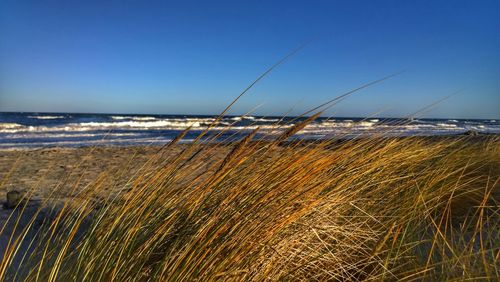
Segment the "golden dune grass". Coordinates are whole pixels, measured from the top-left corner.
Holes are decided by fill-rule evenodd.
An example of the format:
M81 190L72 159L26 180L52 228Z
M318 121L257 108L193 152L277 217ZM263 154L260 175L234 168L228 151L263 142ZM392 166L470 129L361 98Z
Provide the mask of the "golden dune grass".
M34 225L29 224L14 236L1 261L0 275L3 280L75 281L198 280L437 280L495 279L499 277L500 237L499 233L498 184L500 173L500 149L498 136L431 138L418 137L398 138L371 137L346 140L282 143L295 132L293 127L271 142L252 141L256 130L237 143L210 146L196 143L187 146L177 155L164 155L174 144L166 146L141 167L138 174L123 176L129 178L127 188L96 201L97 196L110 185L110 171L105 171L75 196L59 205L33 236ZM226 146L226 156L213 162L208 169L203 168L205 158ZM30 243L29 251L19 246ZM15 217L6 224L16 224Z

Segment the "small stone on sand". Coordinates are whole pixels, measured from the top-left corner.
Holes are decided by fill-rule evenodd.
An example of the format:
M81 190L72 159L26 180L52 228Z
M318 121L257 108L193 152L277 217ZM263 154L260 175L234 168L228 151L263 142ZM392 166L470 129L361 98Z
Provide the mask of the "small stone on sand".
M24 194L25 193L15 190L7 192L6 197L5 208L10 209L12 209L16 207L22 201Z

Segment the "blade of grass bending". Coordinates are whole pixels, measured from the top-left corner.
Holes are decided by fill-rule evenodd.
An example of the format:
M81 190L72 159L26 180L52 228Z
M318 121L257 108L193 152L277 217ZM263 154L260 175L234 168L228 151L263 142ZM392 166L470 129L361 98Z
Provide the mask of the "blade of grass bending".
M262 79L270 73L270 72L283 63L288 59L297 53L301 50L306 46L307 46L309 42L306 42L308 43L303 44L285 56L269 68L256 79L241 93L225 108L219 116L220 117L224 115L237 101L256 84Z
M400 71L400 72L395 73L381 78L362 85L359 87L349 91L330 100L308 111L300 116L304 116L319 109L328 105L323 111L333 106L332 103L339 101L359 91L368 87L379 83L394 77L403 73L404 73L404 71Z
M286 55L269 68L263 73L258 77L249 85L229 104L218 116L215 121L210 124L196 139L193 143L200 140L208 131L211 128L217 125L220 120L239 99L245 94L255 85L272 71L276 68L282 64L291 57L307 46L310 43L308 42L301 45Z
M461 89L456 91L451 94L440 99L422 108L412 114L407 117L412 118L413 118L417 116L417 115L430 110L442 102L452 97L457 95L462 92L463 92L463 89Z

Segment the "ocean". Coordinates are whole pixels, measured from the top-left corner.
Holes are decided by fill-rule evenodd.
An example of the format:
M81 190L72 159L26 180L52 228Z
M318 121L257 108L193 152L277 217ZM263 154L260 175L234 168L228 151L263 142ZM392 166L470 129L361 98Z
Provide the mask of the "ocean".
M97 146L108 145L128 146L135 145L159 145L167 143L189 126L193 127L181 142L191 142L204 130L216 120L216 116L196 115L151 115L48 113L5 112L0 114L0 149ZM406 136L415 135L424 136L461 134L467 131L472 130L482 133L500 133L500 120L434 119L361 118L328 118L322 117L313 122L291 138L294 139L348 138L378 134L393 136ZM239 116L224 116L217 126L212 127L203 140L209 142L235 141L259 126L259 132L256 138L271 139L304 118L289 117Z

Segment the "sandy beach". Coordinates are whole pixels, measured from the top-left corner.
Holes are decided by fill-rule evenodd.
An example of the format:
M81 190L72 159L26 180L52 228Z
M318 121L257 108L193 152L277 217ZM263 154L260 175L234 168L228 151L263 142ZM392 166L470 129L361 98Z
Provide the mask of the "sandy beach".
M61 198L67 197L64 192L76 191L97 180L100 175L105 174L111 178L108 183L119 190L144 164L154 156L157 156L160 146L136 146L130 147L106 146L104 147L60 148L52 148L25 150L0 150L0 199L5 199L6 191L17 190L25 192L34 191L33 198L38 199L46 197L56 188L58 194L53 194L52 197ZM202 158L207 168L219 158L223 157L224 148L220 148L211 152L210 156ZM180 153L187 145L178 145L161 152L161 159L167 159ZM60 190L59 187L67 187Z

